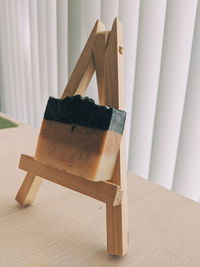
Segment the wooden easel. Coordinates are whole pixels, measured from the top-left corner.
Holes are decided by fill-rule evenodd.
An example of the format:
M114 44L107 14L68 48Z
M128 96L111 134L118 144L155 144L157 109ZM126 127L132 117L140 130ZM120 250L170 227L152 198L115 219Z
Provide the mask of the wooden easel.
M19 168L28 171L15 199L23 206L27 206L32 204L40 187L42 181L41 177L94 198L106 203L107 233L107 252L113 255L124 256L127 252L128 247L127 224L127 194L125 152L124 137L122 141L115 169L112 179L108 182L93 182L83 178L75 176L69 173L64 172L36 161L33 157L22 155L20 161ZM95 25L73 71L61 98L78 94L84 94L95 70L96 72L100 104L110 106L119 109L124 109L123 104L122 66L123 54L122 31L122 26L117 17L113 23L111 31L105 31L105 27L103 23L98 20Z

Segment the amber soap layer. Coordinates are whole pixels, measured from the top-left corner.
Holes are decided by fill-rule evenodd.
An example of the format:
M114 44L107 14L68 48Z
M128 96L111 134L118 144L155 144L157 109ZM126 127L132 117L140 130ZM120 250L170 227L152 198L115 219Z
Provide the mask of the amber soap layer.
M85 126L65 124L53 121L49 121L44 119L42 125L35 156L36 160L40 161L44 163L69 172L76 175L95 181L107 180L111 179L117 157L117 153L120 145L121 135L113 131L108 131L90 128Z

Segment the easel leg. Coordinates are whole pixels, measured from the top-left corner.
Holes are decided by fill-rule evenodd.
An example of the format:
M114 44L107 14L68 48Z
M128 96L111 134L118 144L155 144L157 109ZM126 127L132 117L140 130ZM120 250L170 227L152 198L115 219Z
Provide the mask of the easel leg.
M26 176L17 194L16 198L15 198L18 203L24 206L27 206L32 204L39 190L43 179L34 175L34 174L27 172Z
M122 200L122 204L118 206L114 207L108 204L106 206L107 229L107 250L108 254L120 256L124 256L127 252L128 248L128 235L127 228L128 230L127 213L127 204L124 198L124 203Z
M100 93L100 103L119 109L124 109L123 98L123 53L119 50L123 47L122 26L119 20L115 19L113 23L112 29L109 34L105 32L95 36L93 47L93 51L95 58L95 63L98 85ZM127 179L125 146L124 141L122 141L119 155L115 170L111 181L115 184L119 185L123 191L123 199L121 205L114 207L109 204L106 205L107 235L107 252L113 255L122 256L126 254L128 250L128 225L127 202Z

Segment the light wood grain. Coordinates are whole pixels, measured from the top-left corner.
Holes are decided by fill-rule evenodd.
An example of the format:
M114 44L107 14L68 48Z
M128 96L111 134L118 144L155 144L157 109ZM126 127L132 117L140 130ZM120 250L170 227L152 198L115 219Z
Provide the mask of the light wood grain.
M128 251L128 215L127 186L127 177L126 164L125 141L123 136L117 162L115 170L111 181L116 184L120 185L124 193L123 196L122 203L117 207L113 207L107 203L106 211L107 217L107 243L108 253L111 254L124 256ZM123 47L123 43L122 28L121 22L116 18L113 23L112 28L110 33L105 53L104 69L105 73L105 105L113 107L117 109L124 109L123 94L124 90L123 85L123 54L119 48Z
M94 57L96 74L97 80L98 90L99 98L99 102L101 105L105 105L105 80L104 65L105 53L108 39L110 31L106 31L102 32L96 33L93 41L93 46L92 48Z
M105 54L105 60L104 64L105 68L105 105L113 107L117 109L123 109L124 107L124 96L123 73L123 59L124 53L120 53L122 46L123 48L123 38L122 25L120 21L116 18L113 23L111 31L109 35L109 38Z
M32 173L33 179L35 175L40 176L48 180L81 193L101 201L107 203L112 206L116 206L121 203L122 195L122 191L120 187L114 184L107 182L93 182L81 177L76 176L65 171L57 169L51 166L43 164L37 161L33 157L26 155L22 155L19 165L19 168L23 170L28 171L28 173ZM33 180L32 177L27 177L29 184ZM24 182L26 184L26 177ZM21 198L21 193L20 196Z
M114 257L106 255L106 233L105 229L106 213L105 205L101 202L89 198L66 188L45 180L33 207L22 208L16 204L14 197L23 179L24 171L18 169L19 158L21 153L33 154L37 139L38 131L22 124L20 127L0 130L0 240L0 266L5 267L13 266L18 267L52 267L63 266L100 267L104 266L109 267L141 267L184 267L200 267L200 205L175 193L165 189L133 174L129 174L128 179L129 223L129 253L124 257Z
M25 207L26 206L32 205L32 204L35 200L38 193L41 187L42 183L42 178L37 176L36 175L29 172L26 173L26 174L23 182L18 190L15 200L21 205Z
M26 175L24 180L17 194L16 198L15 198L17 202L23 206L28 206L32 204L36 197L37 193L40 188L42 182L42 178L38 177L34 174L30 172L29 171Z

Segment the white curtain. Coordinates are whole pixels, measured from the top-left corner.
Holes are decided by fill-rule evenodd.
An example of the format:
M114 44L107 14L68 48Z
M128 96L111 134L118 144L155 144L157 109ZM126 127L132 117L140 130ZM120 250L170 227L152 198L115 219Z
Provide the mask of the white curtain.
M124 29L125 63L124 61L125 93L125 108L127 112L127 153L129 157L128 164L129 170L143 177L191 198L198 202L200 198L200 65L200 2L195 0L63 0L0 0L0 97L1 111L20 121L39 127L47 100L49 95L57 97L61 94L72 70L96 19L100 18L109 30L116 15L122 21ZM94 77L89 86L88 95L97 100L97 93L96 78Z

